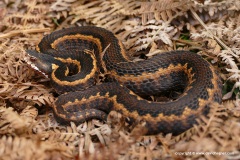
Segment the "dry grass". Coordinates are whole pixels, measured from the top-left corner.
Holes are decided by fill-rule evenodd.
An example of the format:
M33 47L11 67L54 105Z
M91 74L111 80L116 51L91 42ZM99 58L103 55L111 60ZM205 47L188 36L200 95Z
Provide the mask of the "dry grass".
M239 62L240 48L240 2L235 0L221 1L210 0L206 1L198 0L175 1L167 0L152 1L116 0L98 0L94 1L88 0L27 0L23 1L3 0L0 4L0 113L0 159L137 159L240 159L240 126L239 122L240 112L239 92L240 78ZM87 25L89 24L99 26L112 31L121 39L131 54L137 51L144 50L149 51L148 57L155 53L178 49L195 50L211 62L219 72L224 82L224 105L213 104L211 112L208 117L200 117L199 125L179 136L175 137L170 134L166 135L144 136L140 135L142 129L141 125L136 126L131 133L129 127L118 113L112 112L106 123L95 120L90 121L77 126L73 123L68 126L59 125L55 120L50 107L55 98L53 95L54 91L49 87L48 80L33 71L24 60L26 49L34 48L45 34L55 30L76 25Z

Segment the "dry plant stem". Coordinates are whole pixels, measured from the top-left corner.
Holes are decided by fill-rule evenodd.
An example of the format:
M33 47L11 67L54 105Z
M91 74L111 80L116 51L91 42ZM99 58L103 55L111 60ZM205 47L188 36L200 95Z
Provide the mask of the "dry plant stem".
M39 29L32 29L20 30L12 31L8 33L0 35L0 39L3 38L10 38L16 36L20 34L27 34L34 33L47 32L51 30L50 28L43 28Z
M228 46L216 36L209 30L208 29L206 25L205 24L197 14L191 7L190 10L196 20L199 21L199 22L205 29L209 34L209 36L210 34L212 38L216 40L219 44L220 45L221 45L223 49L229 50L231 53L231 54L235 55L234 54Z
M177 39L176 41L181 43L189 45L194 46L200 47L199 42L194 42L187 40Z

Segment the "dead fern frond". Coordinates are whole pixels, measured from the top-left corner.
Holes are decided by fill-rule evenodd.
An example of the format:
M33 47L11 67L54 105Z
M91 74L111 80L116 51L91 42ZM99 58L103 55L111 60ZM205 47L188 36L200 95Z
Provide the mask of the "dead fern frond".
M46 133L44 132L49 131L55 128L60 128L61 131L61 128L54 117L53 113L49 111L49 112L45 113L47 114L39 115L37 117L37 123L34 127L33 125L33 132L40 135L43 135L41 136L43 140L45 139L45 135L46 135L46 140L49 137L48 134L44 134Z
M50 8L51 8L51 10L59 12L60 11L68 11L69 10L71 6L76 0L58 0L52 4ZM82 1L81 3L83 3Z
M214 55L219 55L221 51L221 48L219 44L213 39L205 39L207 40L203 40L207 42L207 53L212 53Z
M237 0L222 1L210 0L206 1L192 0L183 1L177 0L155 0L147 1L123 0L100 0L96 1L88 0L27 0L23 1L5 0L0 2L0 17L1 21L0 28L0 130L0 158L6 159L139 159L239 159L239 148L240 136L239 119L240 93L236 93L240 86L239 66L240 44L240 18L239 14L240 4ZM113 32L123 42L130 53L141 50L148 56L170 50L185 49L196 51L204 57L220 67L221 76L226 80L231 80L234 84L230 86L226 86L228 93L224 95L224 99L232 99L233 92L237 99L224 104L224 108L216 104L208 117L199 117L199 125L177 137L170 135L142 136L143 129L137 127L133 128L129 126L119 114L111 119L110 115L107 124L100 121L94 120L76 126L74 123L64 126L57 123L49 106L54 100L52 90L44 85L48 81L30 69L24 60L26 49L33 48L40 41L43 36L51 31L78 25L93 25L105 28ZM221 155L207 155L206 152L230 152L235 154ZM205 153L196 155L187 155L188 152L195 153ZM34 105L39 106L37 111ZM184 153L179 156L175 153Z
M197 137L195 136L191 137L194 139L195 138L200 139L206 137L208 134L209 133L213 134L218 131L221 130L220 127L223 122L224 122L222 118L223 117L227 116L227 114L223 106L216 104L211 104L210 110L209 117L203 116L199 117L201 118L197 120L199 125L195 125L194 127L196 130Z
M223 125L225 124L224 118L228 118L228 114L223 106L215 104L212 104L211 107L208 117L204 117L202 116L198 121L198 125L194 127L197 133L193 135L191 139L188 143L181 141L176 145L176 151L181 152L193 152L197 153L202 152L206 153L207 152L222 152L224 147L226 150L226 146L230 147L227 151L232 151L230 148L234 148L229 142L229 135L224 128L228 126ZM217 155L199 154L195 154L190 156L193 158L198 158L202 157L209 158L216 158Z
M26 1L25 1L18 6L20 8L24 8L23 12L8 14L6 16L3 20L3 23L6 27L7 25L6 31L20 29L18 30L23 30L31 28L37 28L36 25L39 28L44 28L44 25L48 24L49 18L44 16L46 13L48 9L46 6L41 3L38 2L38 0L28 0Z
M41 133L40 136L42 140L46 140L56 142L63 142L69 145L75 146L73 144L77 145L80 135L77 131L75 131L70 127L66 126L68 127L60 127L50 128Z
M234 0L231 0L227 1L206 1L205 0L204 5L199 3L195 3L196 10L201 10L199 11L205 10L209 12L207 13L211 16L212 16L217 12L223 12L229 10L229 11L234 10L240 9L239 8L239 2L238 2ZM234 6L236 7L233 7Z
M0 120L1 118L0 125L0 134L4 134L8 133L12 134L16 133L20 134L26 132L27 130L31 130L31 126L34 120L29 117L24 116L20 116L18 113L13 110L13 108L9 108L1 107L0 110ZM28 108L27 107L24 111L28 110Z
M109 1L100 0L98 1L92 1L88 3L84 4L81 5L81 2L78 2L73 5L70 14L75 15L75 18L71 21L72 24L80 20L81 20L85 19L87 22L95 24L98 26L108 29L115 33L120 31L123 29L119 26L123 26L121 24L123 20L127 15L131 15L135 13L136 13L136 8L140 8L140 3L132 0L122 1L117 1L113 0Z
M240 105L239 100L234 101L232 100L227 100L229 101L225 101L223 104L230 114L236 117L240 117Z
M22 110L20 114L20 116L25 118L28 122L30 124L34 123L38 114L38 110L36 108L31 106L28 106Z
M50 105L53 103L54 99L53 95L49 93L48 89L42 89L45 87L40 85L40 86L34 84L28 83L16 84L2 83L4 84L0 85L0 97L4 98L5 99L21 99L26 101L30 100L35 103L42 107L43 104L47 104ZM34 88L31 90L29 90L30 87Z
M56 156L58 152L58 156L64 159L69 158L71 157L70 153L71 153L72 148L64 145L60 145L55 143L46 142L42 142L38 140L34 140L21 137L3 136L0 140L0 144L1 150L0 155L2 159L29 159L27 160L34 159L50 159L56 157Z
M156 42L161 41L167 45L172 46L173 44L171 38L173 36L176 34L177 30L173 30L175 29L167 23L162 22L150 21L145 26L141 26L137 28L133 29L129 35L130 39L129 37L126 42L124 42L125 45L127 49L130 49L134 51L138 51L144 49L145 49Z
M166 22L170 22L175 18L184 14L188 10L191 3L191 1L184 1L160 0L162 1L145 2L141 3L141 8L139 9L139 13L142 14L142 24L144 25L149 21L154 20L158 21L162 20Z

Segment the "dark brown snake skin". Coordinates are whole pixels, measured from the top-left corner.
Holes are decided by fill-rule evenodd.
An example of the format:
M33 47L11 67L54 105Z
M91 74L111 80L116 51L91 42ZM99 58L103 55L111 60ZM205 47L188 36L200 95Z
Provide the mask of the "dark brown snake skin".
M131 57L126 54L124 47L114 34L102 28L88 26L71 28L56 31L44 37L39 44L37 50L27 50L28 56L30 57L27 61L32 67L50 77L52 86L60 95L54 104L53 109L56 117L58 121L64 123L72 121L77 123L81 123L94 118L99 119L106 119L107 114L112 110L116 110L129 118L131 122L137 119L141 119L146 122L147 134L167 133L180 134L193 126L200 115L206 115L209 113L210 105L215 102L220 103L222 95L221 91L222 85L220 78L211 65L197 54L186 51L176 51L168 52L156 55L144 61L133 62ZM184 89L183 93L175 100L167 102L153 102L140 98L146 95L159 95L174 90L179 90ZM93 86L95 84L100 72L104 72L109 82Z

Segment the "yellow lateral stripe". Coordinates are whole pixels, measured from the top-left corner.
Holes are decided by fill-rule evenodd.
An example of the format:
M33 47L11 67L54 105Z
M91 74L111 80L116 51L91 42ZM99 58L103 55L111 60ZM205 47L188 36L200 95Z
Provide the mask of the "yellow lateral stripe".
M88 75L87 74L85 78L73 81L72 82L68 81L63 81L59 79L55 76L55 73L57 69L59 66L56 67L56 65L51 75L52 76L52 80L58 84L61 85L73 86L86 83L87 81L88 80L93 77L94 77L95 73L98 71L97 62L97 61L93 54L91 54L87 52L84 53L89 54L90 54L90 55L93 60L93 67L90 73Z

